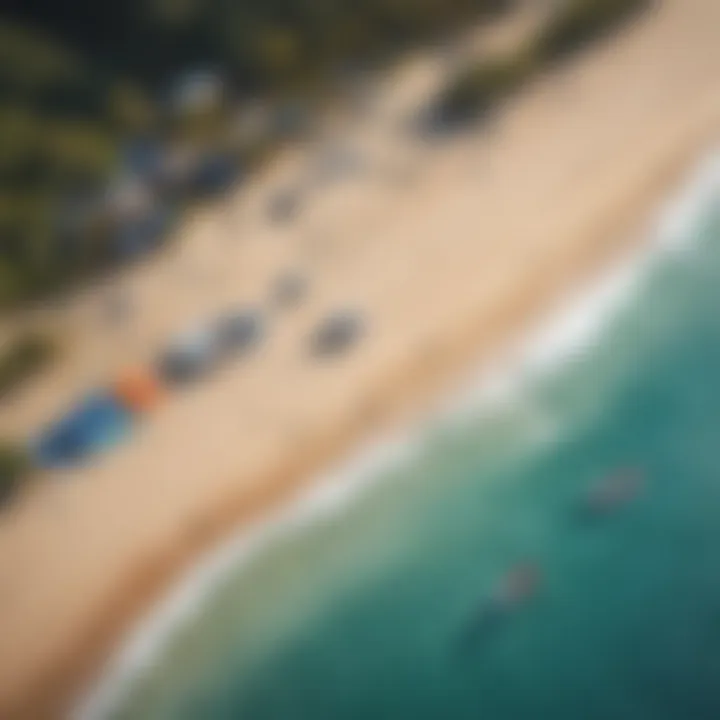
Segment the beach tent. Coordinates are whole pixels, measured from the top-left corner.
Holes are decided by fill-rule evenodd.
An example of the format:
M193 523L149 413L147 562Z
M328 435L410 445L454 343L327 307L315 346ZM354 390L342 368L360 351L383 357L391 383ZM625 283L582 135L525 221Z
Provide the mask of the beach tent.
M112 389L113 395L122 406L133 413L144 413L155 407L160 400L161 390L156 378L151 372L140 369L131 369L123 373L115 382Z
M217 151L200 156L189 179L190 191L196 195L205 196L211 196L226 190L241 176L241 167L238 159L229 153Z
M92 455L113 446L119 442L128 434L131 424L131 414L109 394L100 392L88 396L55 423L43 431L31 447L31 454L35 463L40 467L49 468L67 466L80 462Z
M263 325L262 318L259 312L248 310L240 310L235 312L230 312L222 316L216 321L215 330L218 352L224 356L237 355L249 350L260 341L263 331Z
M161 355L158 361L158 372L161 379L169 385L181 384L197 378L210 371L216 364L220 354L217 332L214 328L199 327L186 332L177 337Z
M347 350L358 338L363 328L362 318L356 313L345 311L333 314L322 321L311 337L311 352L317 356L333 355Z

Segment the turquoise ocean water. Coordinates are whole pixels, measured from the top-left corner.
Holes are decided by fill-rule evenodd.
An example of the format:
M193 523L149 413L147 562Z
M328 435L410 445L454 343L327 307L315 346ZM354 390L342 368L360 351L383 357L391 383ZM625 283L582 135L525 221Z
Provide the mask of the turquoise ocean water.
M523 384L512 400L490 413L470 413L425 430L408 459L385 470L385 477L336 514L278 540L223 580L132 684L110 717L127 719L190 720L245 718L253 720L333 720L481 718L485 720L717 720L720 716L720 205L710 192L701 212L682 212L667 230L688 243L682 252L664 255L594 342L578 343L555 369ZM543 581L536 596L472 645L461 639L481 599L509 567L529 559L542 569ZM622 467L642 468L647 478L642 494L612 514L588 523L577 512L585 493L600 478Z

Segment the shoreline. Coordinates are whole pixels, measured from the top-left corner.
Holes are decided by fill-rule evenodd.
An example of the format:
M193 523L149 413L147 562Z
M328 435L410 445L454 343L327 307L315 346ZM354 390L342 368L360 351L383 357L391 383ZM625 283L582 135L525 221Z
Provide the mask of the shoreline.
M649 19L643 31L625 33L619 56L602 46L524 91L503 110L499 136L483 137L481 168L495 174L491 183L452 174L449 162L432 164L411 202L371 194L358 205L343 205L344 195L320 207L319 220L360 220L338 252L327 287L319 288L320 310L354 298L367 302L375 334L345 365L321 372L286 360L312 315L290 321L270 353L226 381L222 379L176 401L133 447L60 487L49 504L19 508L16 518L1 527L0 568L8 590L3 611L7 643L0 664L0 715L11 717L61 717L100 676L103 662L131 636L137 625L207 553L278 512L291 511L326 473L387 428L405 428L452 395L468 375L486 377L501 350L530 334L537 321L562 309L635 255L648 252L656 216L688 168L719 140L720 102L713 70L720 66L720 53L701 43L665 88L647 87L648 101L633 101L638 81L664 80L677 61L667 50L667 40L686 42L712 23L713 3L705 0L672 1L667 14ZM463 163L476 148L477 137L449 144L443 159ZM197 433L198 458L156 460L191 438ZM247 458L228 451L210 467L202 464L228 440L245 445ZM571 91L588 88L581 103L566 108L553 92L566 92L568 77ZM199 247L222 258L225 251L206 247L223 229L206 223ZM195 308L191 297L178 299L174 322L189 308L205 313L216 297ZM382 221L369 237L364 216L366 205L379 211ZM152 269L143 278L155 291L149 301L169 291ZM162 329L159 321L134 337L137 346ZM259 431L242 424L242 414L260 413ZM256 267L248 264L245 276L227 275L228 286L235 289ZM259 283L273 266L258 252ZM69 501L64 519L51 506L54 500ZM258 230L252 222L230 229L237 234ZM416 305L435 293L437 308ZM207 430L187 425L193 417L202 418ZM258 245L277 239L259 230ZM275 386L283 378L288 401ZM641 66L625 81L633 61Z
M154 609L168 601L168 593L184 583L205 556L223 552L222 544L234 542L240 536L247 541L247 535L256 532L262 533L264 525L278 522L286 513L292 519L293 508L303 504L303 494L320 489L320 481L309 480L293 482L292 477L315 477L323 466L336 464L345 453L340 447L352 453L353 431L339 432L340 437L327 441L328 460L322 461L323 450L302 458L299 464L290 461L293 471L278 471L275 475L278 481L265 483L266 492L258 495L251 504L244 495L237 507L224 498L214 518L203 522L202 526L207 529L207 535L199 533L186 546L148 563L147 567L140 569L136 577L126 583L128 592L120 603L109 607L107 613L98 623L98 630L88 635L86 648L71 654L67 661L62 663L64 677L57 677L37 685L45 688L62 686L68 683L67 669L74 666L78 670L68 673L73 677L72 688L83 687L94 674L86 669L88 665L95 665L98 658L106 657L110 646L123 653L122 637L127 642L137 630L137 617L142 623L149 606L151 617ZM698 147L715 148L709 137L675 160L662 188L653 188L652 199L646 198L634 221L626 219L627 225L626 242L618 242L621 248L615 248L615 253L633 251L652 255L664 249L656 247L648 232L640 232L641 238L637 240L637 220L649 215L652 220L661 213L668 200L672 204L675 194L666 195L697 161L698 155L702 158L706 157ZM599 281L600 285L626 264L627 257L615 257L604 265L593 264L584 270L592 276L579 286L591 287ZM481 362L480 375L487 373L486 360ZM77 692L73 692L60 706L67 707L67 703ZM244 522L250 523L248 527L238 530L238 525ZM79 715L84 720L89 720L95 715ZM532 321L526 330L532 334L534 325ZM502 341L497 340L494 347L503 347ZM459 377L457 368L449 377ZM517 334L512 331L506 342ZM439 370L446 380L449 375ZM78 665L72 662L73 655ZM653 206L659 213L653 213ZM578 285L578 277L573 284Z
M138 569L135 575L127 580L117 594L122 598L119 602L114 598L99 615L94 627L80 645L72 650L64 660L56 664L63 668L58 672L51 671L37 683L37 688L43 688L44 699L39 705L35 698L27 708L18 707L19 717L55 717L56 710L71 706L79 688L85 687L89 679L94 678L97 660L103 657L135 628L135 620L158 602L162 603L168 589L172 590L206 553L213 553L213 548L242 523L247 522L251 525L238 532L244 535L260 529L265 522L273 522L272 511L291 511L296 502L302 503L302 493L314 487L314 481L293 482L292 477L312 475L324 465L336 462L345 452L339 448L350 449L353 445L353 429L338 432L339 437L325 441L323 448L289 461L292 471L277 470L274 476L276 480L265 483L265 488L249 501L243 492L238 505L223 498L216 513L211 511L198 525L199 529L184 547L177 547L148 560L147 565ZM319 458L326 456L325 448L330 459L326 463Z
M533 323L512 344L512 356L520 359L513 367L481 367L474 378L467 378L442 403L444 410L429 410L399 431L375 439L326 472L307 483L295 501L278 505L246 527L237 529L219 545L201 554L140 620L110 658L95 687L80 700L72 715L80 720L103 718L116 707L144 667L162 654L175 631L189 621L227 574L237 574L273 544L304 530L313 522L337 515L382 480L382 475L420 452L419 441L429 425L441 427L463 420L470 413L492 415L505 396L503 390L521 391L525 382L531 382L561 368L574 349L587 344L587 332L600 336L653 270L653 263L686 248L678 248L672 235L695 219L699 209L703 209L704 191L720 187L720 153L715 149L701 156L682 176L683 180L652 217L659 219L653 228L642 233L644 240L578 290L559 307Z

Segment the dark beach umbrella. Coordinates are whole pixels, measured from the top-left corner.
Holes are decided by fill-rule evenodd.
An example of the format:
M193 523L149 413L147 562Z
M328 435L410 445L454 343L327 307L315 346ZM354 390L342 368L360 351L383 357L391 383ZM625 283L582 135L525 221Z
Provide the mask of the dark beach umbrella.
M190 182L193 192L202 196L210 196L225 191L234 181L238 179L241 173L240 165L237 159L228 154L213 154L203 158L199 162L192 175Z
M161 355L157 363L159 376L168 384L178 384L190 381L202 376L211 370L217 362L220 350L216 334L212 329L200 328L185 333L177 338Z
M217 322L216 326L217 344L220 352L224 355L237 355L248 351L258 343L263 333L263 322L259 313L252 311L239 311L224 315Z
M345 351L357 341L363 329L363 323L361 318L358 314L346 311L332 315L321 322L311 337L310 347L313 355L318 356L334 355Z
M44 430L34 444L32 454L37 465L46 468L54 468L73 465L82 461L92 454L107 449L122 440L128 434L131 424L131 415L116 400L107 394L101 392L86 397L56 422Z

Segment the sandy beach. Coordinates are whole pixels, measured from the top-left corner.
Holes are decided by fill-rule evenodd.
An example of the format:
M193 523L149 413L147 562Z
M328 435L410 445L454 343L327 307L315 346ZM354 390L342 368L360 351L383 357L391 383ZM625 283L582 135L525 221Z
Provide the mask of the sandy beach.
M299 307L270 313L266 336L257 352L163 402L126 443L86 467L41 478L0 521L0 718L59 717L102 668L101 664L138 617L197 556L240 525L297 496L317 472L369 438L430 408L457 380L587 280L614 264L651 229L654 213L681 176L718 138L720 126L720 5L713 0L666 0L631 26L529 84L488 125L429 146L408 134L405 121L442 77L442 59L430 52L409 59L380 84L372 113L337 120L336 136L356 149L366 166L357 174L314 189L305 179L316 150L312 144L289 149L249 185L187 221L178 240L147 263L124 271L111 281L132 295L133 323L115 329L104 326L96 301L103 288L92 288L44 316L68 341L62 362L0 408L0 432L22 438L36 431L81 392L106 381L127 366L150 361L169 336L228 307L266 307L273 281L285 271L299 271L308 279L308 297ZM366 330L360 342L342 357L316 361L307 351L308 334L326 314L345 307L362 313ZM266 218L267 199L279 189L296 183L304 189L300 217L282 226Z

